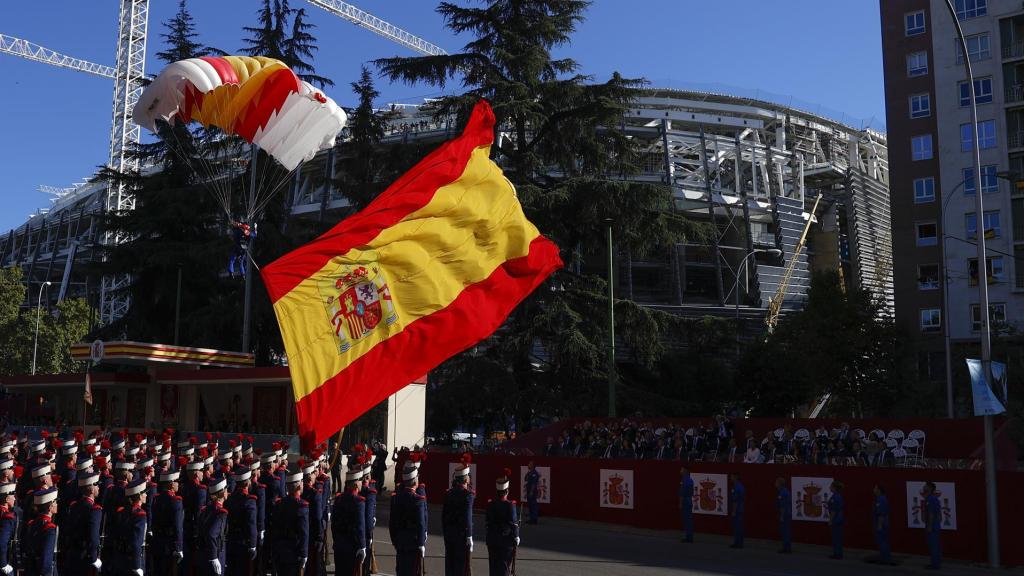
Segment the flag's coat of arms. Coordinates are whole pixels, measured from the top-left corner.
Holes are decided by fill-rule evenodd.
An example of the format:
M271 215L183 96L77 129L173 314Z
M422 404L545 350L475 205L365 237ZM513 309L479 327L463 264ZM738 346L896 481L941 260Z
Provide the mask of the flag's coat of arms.
M319 284L321 294L328 317L338 341L338 352L343 353L349 350L354 342L363 338L382 325L387 330L398 322L398 315L385 277L380 267L372 263L340 264L335 274L324 278ZM402 326L394 326L395 331L400 330Z

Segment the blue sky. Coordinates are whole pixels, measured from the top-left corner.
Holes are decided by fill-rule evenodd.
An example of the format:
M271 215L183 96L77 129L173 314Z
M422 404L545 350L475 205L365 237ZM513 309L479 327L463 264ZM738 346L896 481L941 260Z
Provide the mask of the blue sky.
M884 102L878 5L874 1L764 0L596 0L573 40L560 54L580 61L584 71L601 81L617 70L627 77L645 77L655 86L702 89L762 96L859 125L868 120L877 128L884 125ZM21 224L28 215L49 204L47 196L35 190L38 185L67 186L86 177L107 160L113 83L105 79L0 54L0 109L5 110L0 147L0 232ZM45 2L5 2L0 14L0 33L29 40L60 52L102 64L114 65L118 0L49 0ZM319 38L318 71L337 82L330 94L342 105L353 100L348 84L356 78L364 61L410 52L300 0L291 0L293 7L307 7ZM232 52L241 48L242 27L254 24L258 0L189 0L202 42ZM454 52L466 42L445 30L431 0L350 0L353 4ZM160 72L153 54L162 48L163 23L176 11L178 0L151 0L147 73ZM380 81L381 102L413 102L438 93L433 87L393 85Z

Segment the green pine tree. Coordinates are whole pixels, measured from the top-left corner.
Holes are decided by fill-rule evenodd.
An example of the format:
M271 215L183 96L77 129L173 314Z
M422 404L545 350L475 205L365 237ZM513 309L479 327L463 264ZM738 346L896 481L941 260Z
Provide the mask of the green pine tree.
M282 60L293 70L300 79L322 88L333 87L335 83L329 78L316 74L315 69L311 62L317 49L316 38L311 32L316 26L306 21L306 12L304 8L293 11L291 34L284 41L284 52Z
M187 59L206 55L207 50L195 40L198 36L195 30L194 20L187 8L187 0L180 0L177 13L168 21L164 23L166 31L160 35L164 42L166 48L156 53L157 58L168 64Z

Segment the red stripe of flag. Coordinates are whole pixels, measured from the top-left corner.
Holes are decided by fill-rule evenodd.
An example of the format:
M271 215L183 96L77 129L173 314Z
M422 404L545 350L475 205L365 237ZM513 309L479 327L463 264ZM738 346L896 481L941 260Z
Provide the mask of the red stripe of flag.
M344 220L315 240L263 267L261 273L272 303L277 301L325 265L333 258L373 239L383 230L396 224L408 215L428 204L438 189L456 180L462 175L474 149L492 144L495 119L489 105L482 101L474 109L466 128L461 135L444 143L399 178L362 211Z

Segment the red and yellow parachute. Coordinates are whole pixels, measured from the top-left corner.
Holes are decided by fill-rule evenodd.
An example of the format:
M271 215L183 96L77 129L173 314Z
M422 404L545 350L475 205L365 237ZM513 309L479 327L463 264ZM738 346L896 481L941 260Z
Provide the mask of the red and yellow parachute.
M155 132L159 119L170 123L175 119L187 123L193 120L207 126L215 126L228 135L235 135L261 148L288 170L294 170L302 161L310 159L320 150L333 146L336 137L346 124L346 114L336 103L310 84L301 80L282 61L263 57L226 56L185 59L168 65L143 92L133 112L134 122Z

